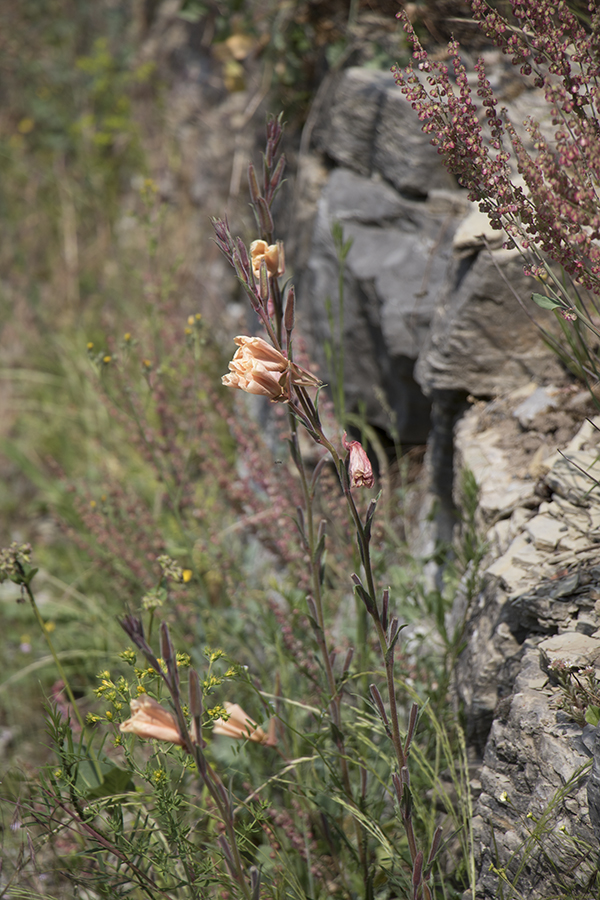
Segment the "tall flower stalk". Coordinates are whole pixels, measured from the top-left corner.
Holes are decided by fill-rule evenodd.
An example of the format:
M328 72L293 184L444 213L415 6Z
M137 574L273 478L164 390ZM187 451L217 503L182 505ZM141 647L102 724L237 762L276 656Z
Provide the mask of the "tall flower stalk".
M283 156L276 158L281 138L281 119L272 119L268 125L262 192L253 166L248 167L252 205L260 234L261 259L256 263L255 241L249 254L241 238L234 238L226 221L213 220L217 243L231 264L265 331L265 338L236 337L238 347L251 347L252 340L261 342L251 363L247 357L242 367L239 350L230 366L231 374L223 378L223 384L266 396L272 401L288 405L291 455L299 475L304 504L298 511L296 524L309 561L311 590L306 597L308 613L321 657L328 691L332 730L338 751L341 780L349 807L359 810L360 800L352 788L348 762L349 756L343 735L342 692L334 674L334 655L328 639L323 599L324 557L326 544L325 521L315 522L315 495L324 466L329 462L333 464L356 537L364 580L355 572L350 580L374 627L385 669L388 700L387 709L377 685L371 685L371 697L391 741L395 762L393 784L410 851L414 897L431 900L429 881L433 862L440 846L441 830L436 832L427 860L418 848L413 827L409 771L407 765L418 716L417 704L412 705L404 738L401 733L394 668L394 654L402 626L389 610L389 591L378 596L370 553L371 534L378 499L371 499L363 520L353 493L363 487L373 487L374 478L369 458L358 441L337 441L326 433L318 411L319 380L302 369L300 374L293 357L293 334L295 323L295 297L293 285L282 295L278 280L282 270L276 263L274 228L271 207L284 167ZM372 862L368 857L366 835L358 814L354 816L354 840L366 887L370 882ZM311 472L302 455L298 429L304 428L315 442L326 451ZM345 659L343 676L348 673L353 651ZM366 772L361 791L363 797L366 787ZM270 341L269 352L262 346Z

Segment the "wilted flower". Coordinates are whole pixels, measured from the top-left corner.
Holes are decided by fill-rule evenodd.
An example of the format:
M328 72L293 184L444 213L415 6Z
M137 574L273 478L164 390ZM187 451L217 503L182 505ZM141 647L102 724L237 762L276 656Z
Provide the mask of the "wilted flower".
M348 441L346 433L344 433L342 442L344 447L349 453L348 470L350 483L350 487L364 487L371 488L374 483L374 477L372 467L367 454L359 441Z
M227 386L238 388L250 393L269 397L273 400L281 399L285 395L287 390L285 377L288 370L289 360L267 342L258 337L236 336L233 341L240 346L229 365L230 374L223 376L222 383Z
M275 726L275 720L271 719L267 733L260 727L256 725L239 705L225 702L224 706L228 714L228 719L218 718L213 722L213 733L239 739L246 739L273 747L276 743Z
M288 399L288 373L290 374L292 383L307 386L316 386L320 384L317 378L291 362L281 353L260 337L236 336L234 341L239 347L229 365L230 373L222 377L222 383L227 386L237 388L252 394L266 396L275 401Z
M268 245L265 240L254 240L250 246L250 255L254 274L257 280L260 278L260 269L262 258L266 262L268 273L272 276L279 276L283 274L285 270L284 254L282 241L272 245Z
M119 727L121 732L132 733L144 739L153 739L165 741L180 745L184 743L179 731L175 716L167 710L156 700L144 694L137 698L132 700L130 704L132 713L131 718L121 723Z

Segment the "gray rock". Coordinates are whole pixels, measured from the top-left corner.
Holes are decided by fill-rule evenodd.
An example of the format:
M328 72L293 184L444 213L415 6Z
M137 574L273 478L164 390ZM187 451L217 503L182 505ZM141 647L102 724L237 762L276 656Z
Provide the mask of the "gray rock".
M433 189L456 188L456 182L443 165L440 157L427 135L423 134L419 120L389 72L354 67L344 71L336 83L329 101L324 107L316 128L317 145L335 162L364 176L378 172L401 193L425 198Z
M558 404L556 399L548 388L544 387L539 387L520 404L515 409L513 414L524 428L528 427L538 413L548 411L549 409L556 408Z
M596 838L590 823L586 786L589 769L588 754L576 746L582 729L565 719L554 703L556 690L546 687L537 649L528 641L511 697L497 712L486 747L481 776L482 792L475 805L474 825L479 872L476 896L482 900L497 897L500 880L497 873L500 868L518 892L514 895L535 899L549 896L563 896L561 892L584 886L594 868ZM508 885L503 880L503 890L508 892Z
M336 169L332 173L319 202L314 228L312 248L300 287L299 296L308 329L313 338L313 349L327 379L331 378L323 348L325 343L337 340L337 335L332 335L326 308L329 297L337 323L338 293L338 264L331 235L333 220L342 222L345 238L354 241L346 262L344 284L344 346L347 398L351 407L365 400L369 421L389 432L391 424L384 405L392 409L402 444L425 442L429 427L429 405L413 378L414 361L425 342L438 295L444 282L451 253L451 239L457 211L463 208L462 201L439 194L426 203L412 201L402 197L381 180L364 178L345 169Z
M439 301L428 339L421 351L416 369L416 378L428 395L434 390L463 390L475 396L494 396L503 391L510 391L537 377L552 375L557 365L554 355L542 343L539 331L516 299L515 293L526 298L531 291L531 281L523 274L521 258L512 251L497 250L454 261L446 283L444 296Z
M593 730L593 739L592 752L593 764L587 788L587 795L590 819L595 832L596 838L600 842L600 727L587 726L584 730L589 729Z
M373 167L401 193L425 198L435 189L449 189L456 188L456 181L442 164L440 156L427 135L422 132L421 123L411 106L397 86L391 86L385 90L377 121L373 159Z
M486 245L496 249L502 246L506 238L506 233L493 228L487 215L479 210L477 204L471 203L465 217L459 224L454 236L453 245L454 250L461 253L466 252L471 253L475 250L485 249Z
M317 146L337 163L365 176L369 176L373 170L374 141L380 112L385 99L386 90L394 85L392 74L355 67L343 71L335 86L329 103L325 105L315 131Z
M588 508L593 504L597 506L600 502L600 462L597 452L568 450L565 455L557 460L546 477L546 481L552 491L577 506Z

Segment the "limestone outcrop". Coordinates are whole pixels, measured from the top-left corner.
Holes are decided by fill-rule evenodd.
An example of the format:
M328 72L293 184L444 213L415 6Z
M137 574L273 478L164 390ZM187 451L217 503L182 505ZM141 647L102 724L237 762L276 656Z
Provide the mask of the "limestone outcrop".
M557 682L556 666L566 669L585 682L587 675L600 679L600 508L599 417L576 427L589 398L570 389L545 388L545 406L534 383L500 400L474 407L458 424L456 438L458 464L470 467L479 483L481 526L490 547L483 566L481 588L470 608L455 607L449 619L452 628L462 619L466 646L457 664L455 690L465 712L468 741L482 755L481 792L475 806L474 832L479 869L478 898L494 898L503 878L517 885L523 897L546 897L549 887L584 885L591 874L600 832L600 749L596 743L596 728L579 726L565 711L565 695ZM543 433L544 423L562 422L558 452L552 452L558 428L549 442ZM522 423L529 411L542 406L524 430Z
M451 180L420 130L418 120L386 73L349 69L340 76L317 124L315 145L331 166L316 209L310 250L300 284L300 302L317 357L324 340L344 346L349 406L365 398L368 421L386 431L391 408L403 444L428 441L431 487L438 500L438 537L450 538L455 520L455 474L466 465L474 474L480 490L480 526L488 545L479 589L469 603L460 591L447 623L449 631L464 629L465 648L457 664L454 691L465 716L468 744L480 763L473 832L478 874L477 898L496 898L499 886L514 884L522 896L537 899L577 884L584 897L600 838L600 740L591 724L582 729L565 710L553 666L600 675L600 420L586 421L595 411L589 395L572 384L543 340L536 322L552 327L553 317L526 304L533 289L517 252L502 248L503 239ZM330 231L337 220L352 243L344 271L344 334L336 334L339 267ZM516 117L536 112L537 94L527 88L514 101ZM327 361L322 353L318 361L327 373ZM333 315L325 313L328 297Z
M468 394L483 398L527 383L556 364L537 328L516 297L532 292L515 251L502 250L502 240L450 176L420 126L419 120L388 73L350 68L340 75L323 107L315 129L315 148L333 165L320 196L312 226L311 248L301 274L299 295L305 330L312 336L313 350L327 378L331 377L323 349L324 340L344 347L348 403L356 409L359 398L366 401L366 418L385 432L390 430L390 409L403 445L423 443L430 431L432 402L434 406L433 445L440 429L442 445L432 455L444 457L443 438ZM325 310L328 300L337 323L339 267L330 230L335 221L342 223L345 239L353 240L344 273L344 335L337 334Z

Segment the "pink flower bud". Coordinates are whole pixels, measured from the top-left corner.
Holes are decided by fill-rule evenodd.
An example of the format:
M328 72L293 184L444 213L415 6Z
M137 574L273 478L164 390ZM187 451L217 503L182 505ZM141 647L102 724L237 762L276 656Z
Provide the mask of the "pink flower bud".
M346 433L344 433L342 442L345 449L349 452L348 465L348 471L351 488L356 487L364 487L371 488L374 483L374 477L371 464L365 451L359 441L348 441Z

